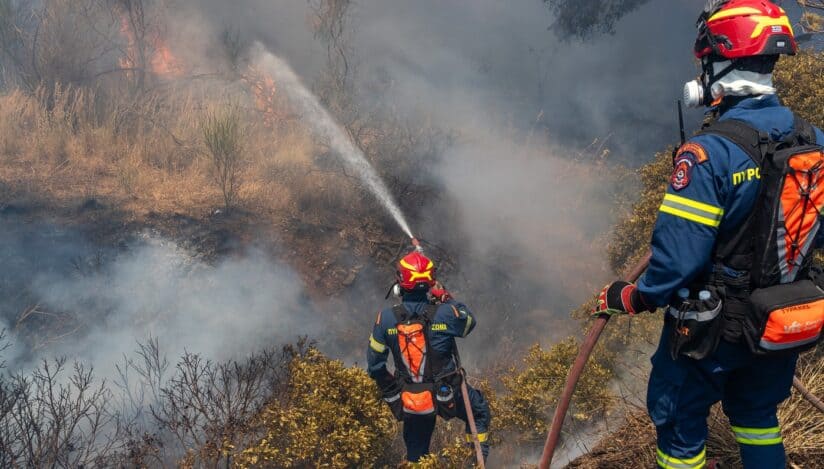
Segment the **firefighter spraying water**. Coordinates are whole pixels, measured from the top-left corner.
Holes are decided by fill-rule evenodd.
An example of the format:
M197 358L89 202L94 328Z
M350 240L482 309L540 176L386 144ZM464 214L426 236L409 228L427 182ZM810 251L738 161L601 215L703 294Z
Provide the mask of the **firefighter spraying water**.
M368 372L381 389L384 401L398 420L403 422L403 438L406 445L408 462L415 463L428 453L437 415L446 420L457 417L466 422L467 442L474 445L479 467L484 467L484 461L489 452L488 433L491 416L488 403L481 392L467 385L459 356L455 339L467 337L478 324L474 315L465 304L456 300L436 279L434 262L423 254L421 243L413 237L412 242L415 249L398 261L395 284L391 290L402 302L378 313L369 341L367 352ZM394 363L394 375L387 368L390 352Z
M374 168L346 133L302 82L289 65L274 55L264 52L262 63L287 93L291 101L303 111L317 133L329 142L336 152L358 175L410 239L413 251L399 261L394 294L402 299L402 303L379 313L370 341L368 352L369 374L376 380L396 418L404 422L404 438L407 448L407 460L415 462L428 453L436 416L449 419L457 416L466 422L467 442L474 444L478 466L483 467L488 448L489 405L481 393L467 385L454 337L466 337L477 324L465 304L456 302L448 291L434 279L434 262L424 256L422 244L413 234L399 207ZM395 375L390 374L385 366L390 350L395 362Z

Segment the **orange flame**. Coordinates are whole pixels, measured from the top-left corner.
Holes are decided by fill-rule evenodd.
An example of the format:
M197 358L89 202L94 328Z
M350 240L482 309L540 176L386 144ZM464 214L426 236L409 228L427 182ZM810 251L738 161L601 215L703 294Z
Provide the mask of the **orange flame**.
M278 101L277 87L272 77L263 73L251 65L246 74L241 75L242 80L249 86L254 97L255 105L256 110L262 114L264 123L268 127L272 128L282 116L281 111L283 108Z
M184 72L183 66L176 56L171 51L165 43L158 39L155 44L154 51L151 60L151 69L154 74L167 77L178 77L183 76Z
M162 77L179 77L184 75L184 68L181 62L171 51L158 33L147 38L147 50L145 54L149 56L142 59L143 65L154 75ZM125 55L119 59L119 64L122 68L134 70L141 67L140 52L134 31L126 14L120 13L120 33L126 40L126 48Z

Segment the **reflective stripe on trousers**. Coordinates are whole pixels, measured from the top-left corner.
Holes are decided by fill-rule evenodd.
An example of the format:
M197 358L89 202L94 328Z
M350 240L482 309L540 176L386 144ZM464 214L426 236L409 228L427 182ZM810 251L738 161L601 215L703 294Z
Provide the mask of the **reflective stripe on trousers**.
M660 468L669 469L700 469L705 467L706 461L706 447L696 456L689 458L678 458L668 455L658 447L657 452L657 463Z
M777 445L783 443L781 434L781 430L779 426L764 428L752 428L731 426L736 438L736 441L740 444L759 446Z

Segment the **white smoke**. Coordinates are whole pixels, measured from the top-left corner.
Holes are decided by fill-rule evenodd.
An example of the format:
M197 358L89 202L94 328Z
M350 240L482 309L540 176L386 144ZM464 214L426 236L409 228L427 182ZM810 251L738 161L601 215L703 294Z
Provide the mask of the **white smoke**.
M116 364L150 338L157 339L162 351L171 361L188 351L208 359L223 360L242 357L268 345L277 345L314 332L314 317L305 298L301 281L289 267L271 259L265 252L255 250L221 260L215 265L210 265L168 240L146 235L143 241L126 251L105 256L99 265L87 272L41 267L29 273L30 296L36 300L37 309L45 314L59 313L71 317L78 327L69 334L51 343L36 344L40 356L64 355L94 367L98 376L113 377ZM12 322L8 321L11 341L16 339ZM23 256L37 254L21 252Z

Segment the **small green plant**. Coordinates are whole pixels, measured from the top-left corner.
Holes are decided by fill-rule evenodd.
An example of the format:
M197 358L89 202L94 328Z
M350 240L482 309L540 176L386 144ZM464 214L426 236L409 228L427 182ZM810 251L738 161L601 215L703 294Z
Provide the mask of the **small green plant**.
M213 178L218 185L222 193L226 210L229 211L237 202L239 190L241 186L241 174L243 166L243 146L244 132L240 115L235 107L231 107L223 111L216 111L208 114L203 124L203 133L205 142L211 157Z

